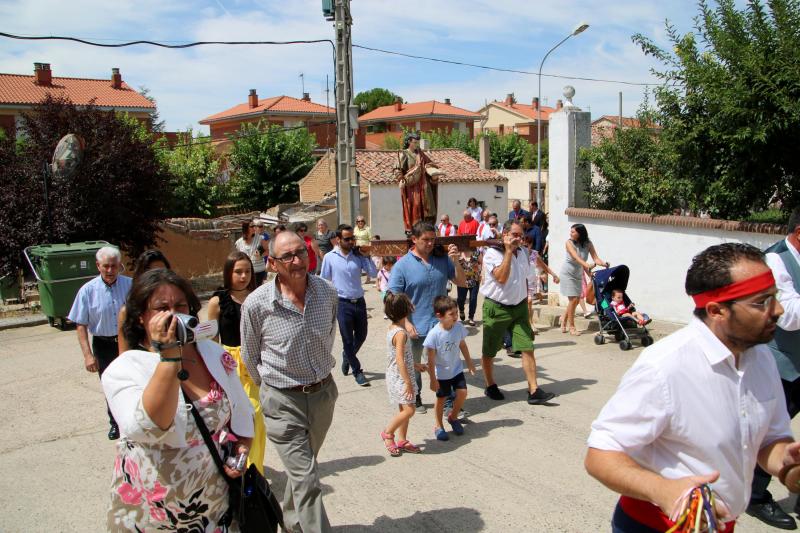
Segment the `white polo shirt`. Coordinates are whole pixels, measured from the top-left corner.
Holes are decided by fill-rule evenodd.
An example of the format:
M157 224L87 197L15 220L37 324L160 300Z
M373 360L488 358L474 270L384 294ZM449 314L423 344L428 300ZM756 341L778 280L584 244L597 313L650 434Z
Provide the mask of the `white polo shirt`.
M733 355L702 321L695 318L689 325L644 350L623 378L616 392L593 423L587 445L597 449L623 452L643 467L670 479L719 471L721 476L711 487L736 517L745 511L750 495L754 469L760 449L781 438L792 438L790 423L775 361L767 345L758 345L742 353L738 370Z
M496 281L492 271L503 262L504 253L494 248L487 248L484 254L483 263L483 281L479 291L486 297L505 305L515 305L527 299L527 275L529 267L529 260L527 251L520 246L513 257L509 277L506 283L502 284Z

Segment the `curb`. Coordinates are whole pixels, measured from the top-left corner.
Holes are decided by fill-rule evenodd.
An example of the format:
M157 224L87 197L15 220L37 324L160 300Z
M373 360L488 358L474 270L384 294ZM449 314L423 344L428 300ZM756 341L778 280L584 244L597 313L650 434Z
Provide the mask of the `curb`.
M4 319L0 321L0 331L19 328L36 326L48 324L48 319L42 316L42 317L30 319L26 317Z

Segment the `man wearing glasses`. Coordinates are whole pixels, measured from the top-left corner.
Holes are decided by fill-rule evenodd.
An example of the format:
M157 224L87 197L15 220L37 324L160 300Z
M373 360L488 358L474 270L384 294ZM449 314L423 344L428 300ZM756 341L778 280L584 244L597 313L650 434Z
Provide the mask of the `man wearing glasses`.
M323 503L317 457L331 423L338 391L330 373L336 362L332 354L338 300L336 291L329 281L308 273L308 253L305 243L295 232L283 231L270 240L269 260L271 268L277 272L276 277L251 293L241 307L242 359L254 382L260 386L260 397L268 435L285 467L287 479L283 508L285 531L329 532L331 528Z
M694 257L685 280L685 291L694 301L694 318L690 324L646 349L623 378L617 390L592 425L585 464L587 471L610 489L622 495L612 518L612 532L666 531L675 524L669 517L680 517L682 495L691 488L711 483L721 524L716 531L732 532L735 519L747 509L753 469L757 464L772 474L786 473L800 462L800 444L793 441L785 400L778 387L779 374L771 350L764 344L772 340L783 309L776 297L775 279L761 251L748 244L727 243L710 247Z
M352 370L356 383L361 386L370 386L364 375L357 354L366 339L368 332L368 315L360 277L362 272L370 276L377 276L377 269L371 259L360 254L354 247L355 239L352 226L342 224L337 229L338 245L329 253L324 256L320 276L332 282L338 294L338 322L343 345L342 365L341 370L345 376Z
M778 294L777 298L785 311L778 321L774 339L769 343L769 347L776 361L787 406L789 417L794 418L800 411L800 208L794 210L788 222L788 236L766 250L766 261L775 277ZM750 515L774 527L785 529L796 529L795 520L781 509L767 489L772 476L757 466L754 476L750 501L747 511ZM794 513L800 512L800 499L794 505Z

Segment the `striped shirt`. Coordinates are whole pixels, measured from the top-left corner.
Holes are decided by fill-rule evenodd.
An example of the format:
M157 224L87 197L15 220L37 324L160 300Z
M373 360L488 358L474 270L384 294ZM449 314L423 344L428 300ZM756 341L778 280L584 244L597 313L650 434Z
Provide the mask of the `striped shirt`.
M314 275L308 275L304 311L300 311L289 299L284 297L277 286L275 279L261 286L248 296L241 308L241 355L247 369L256 384L263 382L275 388L288 388L316 383L327 377L335 363L332 353L338 301L336 290L331 283Z
M118 335L118 314L125 302L132 284L132 278L125 276L119 275L114 283L108 286L99 275L80 288L67 318L77 324L87 326L89 333L94 336L104 336L108 337Z

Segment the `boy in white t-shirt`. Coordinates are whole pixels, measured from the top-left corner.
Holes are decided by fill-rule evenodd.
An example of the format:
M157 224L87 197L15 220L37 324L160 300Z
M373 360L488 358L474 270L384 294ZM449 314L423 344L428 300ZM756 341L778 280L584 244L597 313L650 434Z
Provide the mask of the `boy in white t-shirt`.
M462 354L470 375L474 375L475 370L466 342L467 330L459 320L457 302L448 296L439 296L434 299L433 308L439 323L429 331L423 344L427 351L431 391L436 392L436 403L435 408L436 424L434 431L437 439L443 441L450 440L443 426L443 415L445 402L451 391L455 390L456 395L451 412L448 416L448 422L457 436L463 434L464 429L457 416L467 396L467 387L460 355Z

